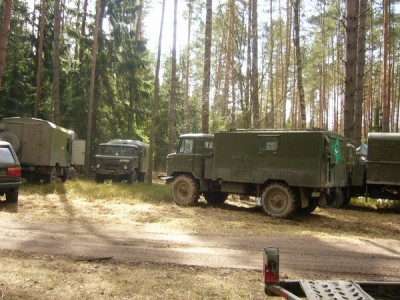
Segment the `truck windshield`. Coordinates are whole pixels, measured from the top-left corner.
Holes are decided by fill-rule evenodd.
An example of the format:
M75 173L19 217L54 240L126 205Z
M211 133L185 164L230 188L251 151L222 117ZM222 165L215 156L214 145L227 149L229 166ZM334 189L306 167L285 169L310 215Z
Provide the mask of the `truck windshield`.
M120 156L134 156L134 150L136 150L132 147L130 147L115 145L108 145L104 146L100 146L99 150L99 154L101 155Z

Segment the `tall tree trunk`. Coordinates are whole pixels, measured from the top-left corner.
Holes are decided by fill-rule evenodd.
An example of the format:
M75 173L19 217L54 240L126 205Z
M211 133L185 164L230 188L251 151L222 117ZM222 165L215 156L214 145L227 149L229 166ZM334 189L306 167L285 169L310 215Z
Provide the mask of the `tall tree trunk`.
M83 11L83 13L81 25L81 30L79 40L79 62L80 70L81 72L84 52L84 40L86 33L85 34L86 26L86 20L87 14L88 0L84 0Z
M356 78L357 56L357 46L358 10L359 0L346 0L346 56L345 71L346 75L345 82L345 90L344 113L344 136L349 139L353 139L354 135L354 107L356 92Z
M297 84L299 96L300 111L301 121L301 128L306 128L306 110L304 92L303 84L302 79L302 61L300 45L300 0L294 0L294 6L293 4L294 14L294 29L295 35L294 40L294 44L296 55L296 64Z
M61 125L60 108L60 35L61 17L60 0L55 0L54 5L54 12L55 16L54 23L54 40L53 44L54 50L54 58L53 75L52 92L53 114L52 119L56 125Z
M281 126L282 128L286 128L286 108L288 88L288 74L290 61L291 43L291 38L292 20L290 10L291 12L291 0L287 0L286 7L287 16L286 21L286 32L285 53L285 57L283 77L283 88L282 93L283 97L282 102L282 121Z
M389 132L389 126L390 104L390 80L389 59L389 10L390 0L383 0L383 19L384 17L383 32L383 80L382 85L383 83L382 92L383 90L382 99L382 132Z
M189 88L190 68L190 54L191 48L190 44L191 40L191 34L192 12L192 5L191 0L189 0L188 5L189 12L187 28L188 31L187 36L186 57L186 61L185 88L184 109L184 127L186 132L190 132L189 111L189 92L190 86Z
M140 6L137 19L136 28L136 34L135 39L136 41L140 41L142 40L142 36L143 30L142 30L144 10L144 0L140 0Z
M211 47L212 25L212 0L207 0L206 5L206 16L205 39L204 62L204 68L202 94L202 133L209 133L209 99L210 91L211 69Z
M169 102L168 125L168 141L169 139L168 148L168 153L171 153L175 144L176 136L176 113L175 115L176 107L176 99L177 79L177 75L176 73L177 69L176 63L177 65L176 58L176 43L177 21L177 10L178 0L174 0L174 14L173 37L172 60L171 73L171 77L170 98Z
M5 66L7 49L9 34L11 20L12 4L12 0L4 0L4 6L2 18L1 22L0 35L0 88L2 84L2 77L4 70Z
M147 182L152 183L153 172L154 166L154 153L155 135L158 116L159 99L160 89L159 75L160 71L161 57L162 39L164 22L165 6L165 0L163 0L162 5L162 10L160 27L158 43L158 49L156 66L154 82L154 92L152 106L152 115L150 131L149 160L149 165Z
M41 3L40 23L39 38L39 46L37 54L38 59L37 64L36 87L35 103L34 108L34 112L33 116L38 118L40 108L41 94L41 80L42 76L43 58L43 52L44 36L45 22L46 0L42 0Z
M88 178L90 174L91 155L92 133L93 104L94 96L95 81L96 69L96 61L98 49L98 40L100 23L101 7L101 0L97 0L95 25L93 46L92 49L92 56L91 71L90 84L88 104L87 129L86 141L85 154L85 174Z
M355 111L355 116L354 125L355 123L353 138L356 147L361 146L362 122L363 103L364 97L364 81L365 59L365 25L367 9L367 0L359 0L358 40L357 45L357 71L356 86Z
M253 128L260 128L259 115L259 91L258 68L258 21L257 10L258 6L257 4L257 0L252 0L251 26L252 48L252 71L251 75L252 79L251 90L252 114L253 118Z
M269 91L270 101L266 103L265 111L266 115L266 126L271 128L275 128L275 104L274 81L274 63L273 59L274 55L273 56L274 50L274 34L273 11L273 4L274 0L270 0L270 4L269 9L270 7L269 16L270 21L269 36L269 51L270 49L269 58Z

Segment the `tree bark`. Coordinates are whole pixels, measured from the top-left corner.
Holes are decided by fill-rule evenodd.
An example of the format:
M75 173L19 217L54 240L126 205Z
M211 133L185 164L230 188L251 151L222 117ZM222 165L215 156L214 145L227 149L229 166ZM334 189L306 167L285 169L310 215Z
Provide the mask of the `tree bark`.
M358 22L357 20L359 0L346 0L346 43L345 84L344 116L344 136L349 139L353 139L354 135L354 107L356 92L356 86L357 40L357 32Z
M212 0L207 0L206 5L206 18L205 37L204 60L203 86L202 89L202 133L209 133L209 97L210 93L211 67L211 47L212 25Z
M38 59L37 63L36 86L36 92L35 99L34 112L33 116L38 118L40 108L41 94L41 82L42 78L43 56L43 50L44 38L45 20L46 4L46 0L42 0L41 3L40 25L39 36L39 46L37 54Z
M85 156L85 174L88 178L90 174L91 154L92 130L93 106L94 94L95 83L96 67L96 63L98 48L98 40L100 23L101 7L101 0L97 0L95 25L93 46L92 49L92 54L91 71L90 84L88 104L87 129L86 141Z
M190 45L191 39L191 34L192 12L192 5L191 0L189 0L188 5L189 12L187 28L188 31L187 36L186 57L186 61L185 88L184 109L184 127L186 132L189 132L190 128L189 115L189 93L190 85L189 87L190 69L190 53L191 49Z
M152 178L154 166L154 152L155 136L158 114L159 101L160 85L159 78L161 59L162 39L164 22L165 6L165 0L163 0L162 5L162 10L160 27L158 43L158 49L156 66L154 82L154 92L152 106L152 115L150 131L149 160L149 165L147 183L152 184Z
M364 81L365 59L365 27L367 7L367 0L359 0L358 40L357 45L357 71L356 86L355 111L355 118L354 125L355 123L353 138L356 147L361 146L362 124L363 103L364 97Z
M176 43L177 21L177 10L178 0L174 0L174 12L173 39L172 58L171 75L170 98L169 102L168 125L168 141L169 139L168 148L168 153L172 152L175 144L176 136L176 100L177 78L176 72L177 67L176 56Z
M390 104L390 82L389 57L389 9L390 1L384 0L383 3L383 23L384 21L383 28L383 71L382 69L383 76L383 80L382 85L383 83L382 92L383 90L382 99L382 132L389 132L389 126Z
M0 35L0 88L2 84L2 76L4 71L6 60L7 47L8 43L9 33L11 20L12 4L12 0L5 0L4 3L3 17L1 22Z
M299 98L300 110L301 124L301 128L306 128L306 110L305 103L304 90L302 78L302 61L300 45L300 0L294 0L294 6L293 4L294 14L294 29L295 35L294 40L294 44L296 55L296 65L297 83Z
M52 118L53 122L57 125L61 125L60 106L60 41L61 21L61 17L60 0L55 0L54 5L54 12L55 16L54 23L54 39L53 43L54 53L53 78L52 89L52 93L53 113Z
M257 4L257 0L252 0L251 26L252 48L252 65L251 96L252 107L253 123L253 128L260 128L259 115L259 91L258 68L258 22L257 17L258 19L257 10L258 6Z

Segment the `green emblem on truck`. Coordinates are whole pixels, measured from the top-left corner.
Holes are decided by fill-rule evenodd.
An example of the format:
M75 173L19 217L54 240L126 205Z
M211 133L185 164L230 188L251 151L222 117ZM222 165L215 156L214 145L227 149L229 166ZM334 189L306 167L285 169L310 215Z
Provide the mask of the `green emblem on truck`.
M336 139L331 145L331 152L333 153L334 157L334 163L338 163L342 162L341 144L341 141L338 139Z

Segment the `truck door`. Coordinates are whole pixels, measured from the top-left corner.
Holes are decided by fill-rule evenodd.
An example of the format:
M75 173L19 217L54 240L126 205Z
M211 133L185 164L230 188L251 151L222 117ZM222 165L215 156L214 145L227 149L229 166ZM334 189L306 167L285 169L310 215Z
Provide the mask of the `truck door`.
M176 152L176 154L174 158L174 162L175 166L174 169L181 172L186 172L190 173L193 171L194 163L194 139L190 138L182 138L179 143Z

